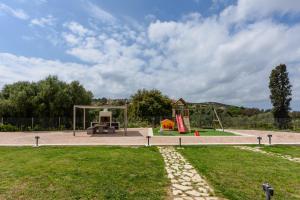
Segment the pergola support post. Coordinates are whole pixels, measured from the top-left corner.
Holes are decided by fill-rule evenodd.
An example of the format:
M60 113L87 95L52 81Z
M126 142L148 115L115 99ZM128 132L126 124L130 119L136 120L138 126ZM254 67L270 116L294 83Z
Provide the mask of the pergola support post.
M85 113L86 109L84 107L83 112L83 127L84 131L86 128L85 121L86 123L85 117L86 119L86 111Z
M74 104L73 109L73 136L75 136L76 122L76 107Z
M127 134L127 128L128 124L127 111L127 103L126 106L124 110L124 131L125 137Z

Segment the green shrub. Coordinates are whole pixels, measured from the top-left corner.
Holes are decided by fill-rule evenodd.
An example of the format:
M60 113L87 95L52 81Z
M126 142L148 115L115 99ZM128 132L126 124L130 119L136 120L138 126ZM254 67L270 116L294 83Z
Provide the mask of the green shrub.
M11 132L18 131L18 128L15 126L8 124L4 124L0 125L0 132Z
M150 127L152 126L148 124L150 123L143 121L135 121L133 122L129 122L128 124L128 128L133 128L146 127Z

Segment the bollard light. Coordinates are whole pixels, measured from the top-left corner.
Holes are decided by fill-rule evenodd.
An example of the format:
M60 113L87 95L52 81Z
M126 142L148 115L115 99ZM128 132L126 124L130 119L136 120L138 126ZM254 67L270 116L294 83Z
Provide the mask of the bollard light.
M159 134L162 135L163 135L163 131L162 126L159 131Z
M182 140L180 136L179 138L179 145L181 148L182 144Z
M269 184L268 183L264 183L262 186L263 190L264 191L266 196L266 200L271 200L271 197L274 196L274 191L273 187Z
M258 141L258 144L261 145L261 143L262 137L258 136L260 137L257 137Z
M271 146L271 141L272 135L270 134L267 135L269 139L269 143Z
M150 140L151 136L147 136L147 143L149 147L150 145Z
M39 145L38 142L40 138L39 136L35 136L36 147L40 146Z

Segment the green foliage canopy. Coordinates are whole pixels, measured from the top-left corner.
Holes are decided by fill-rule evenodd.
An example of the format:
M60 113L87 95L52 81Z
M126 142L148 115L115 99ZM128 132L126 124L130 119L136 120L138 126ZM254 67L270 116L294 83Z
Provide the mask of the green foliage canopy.
M130 116L132 116L137 117L141 119L145 118L145 117L149 119L152 117L164 116L168 116L171 115L172 109L172 102L168 97L164 95L158 90L152 89L154 90L148 90L144 89L142 90L138 90L132 97L131 95Z
M91 92L86 90L78 81L74 81L69 84L59 80L56 76L48 76L47 78L36 83L24 82L18 82L11 84L5 85L0 93L0 116L7 117L59 117L57 116L72 117L72 109L74 104L90 104L93 96Z

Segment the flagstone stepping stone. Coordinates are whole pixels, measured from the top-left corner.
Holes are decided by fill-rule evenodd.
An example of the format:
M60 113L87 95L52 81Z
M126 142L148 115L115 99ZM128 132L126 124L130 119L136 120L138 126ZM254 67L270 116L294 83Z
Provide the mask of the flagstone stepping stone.
M193 198L191 197L185 197L182 199L187 200L193 200Z
M172 194L173 192L174 197L175 196L182 194L182 191L181 190L173 189Z
M159 150L163 157L165 162L165 166L168 176L171 181L171 188L174 200L190 200L188 199L194 200L198 199L199 200L221 200L221 198L215 196L212 188L208 184L203 177L198 174L198 173L188 161L186 161L184 157L172 147L159 147Z
M189 186L193 184L190 182L181 182L181 184L185 186Z
M300 158L289 156L291 155L284 155L277 153L263 151L263 150L259 148L261 147L257 147L241 146L234 146L237 148L243 150L247 150L249 151L256 152L268 155L273 156L279 157L290 161L300 163Z
M191 189L193 188L189 186L186 186L178 184L173 184L173 188L174 187L182 191L185 191Z
M201 193L200 193L195 190L188 190L190 191L186 191L186 194L196 197L197 197L201 196Z

